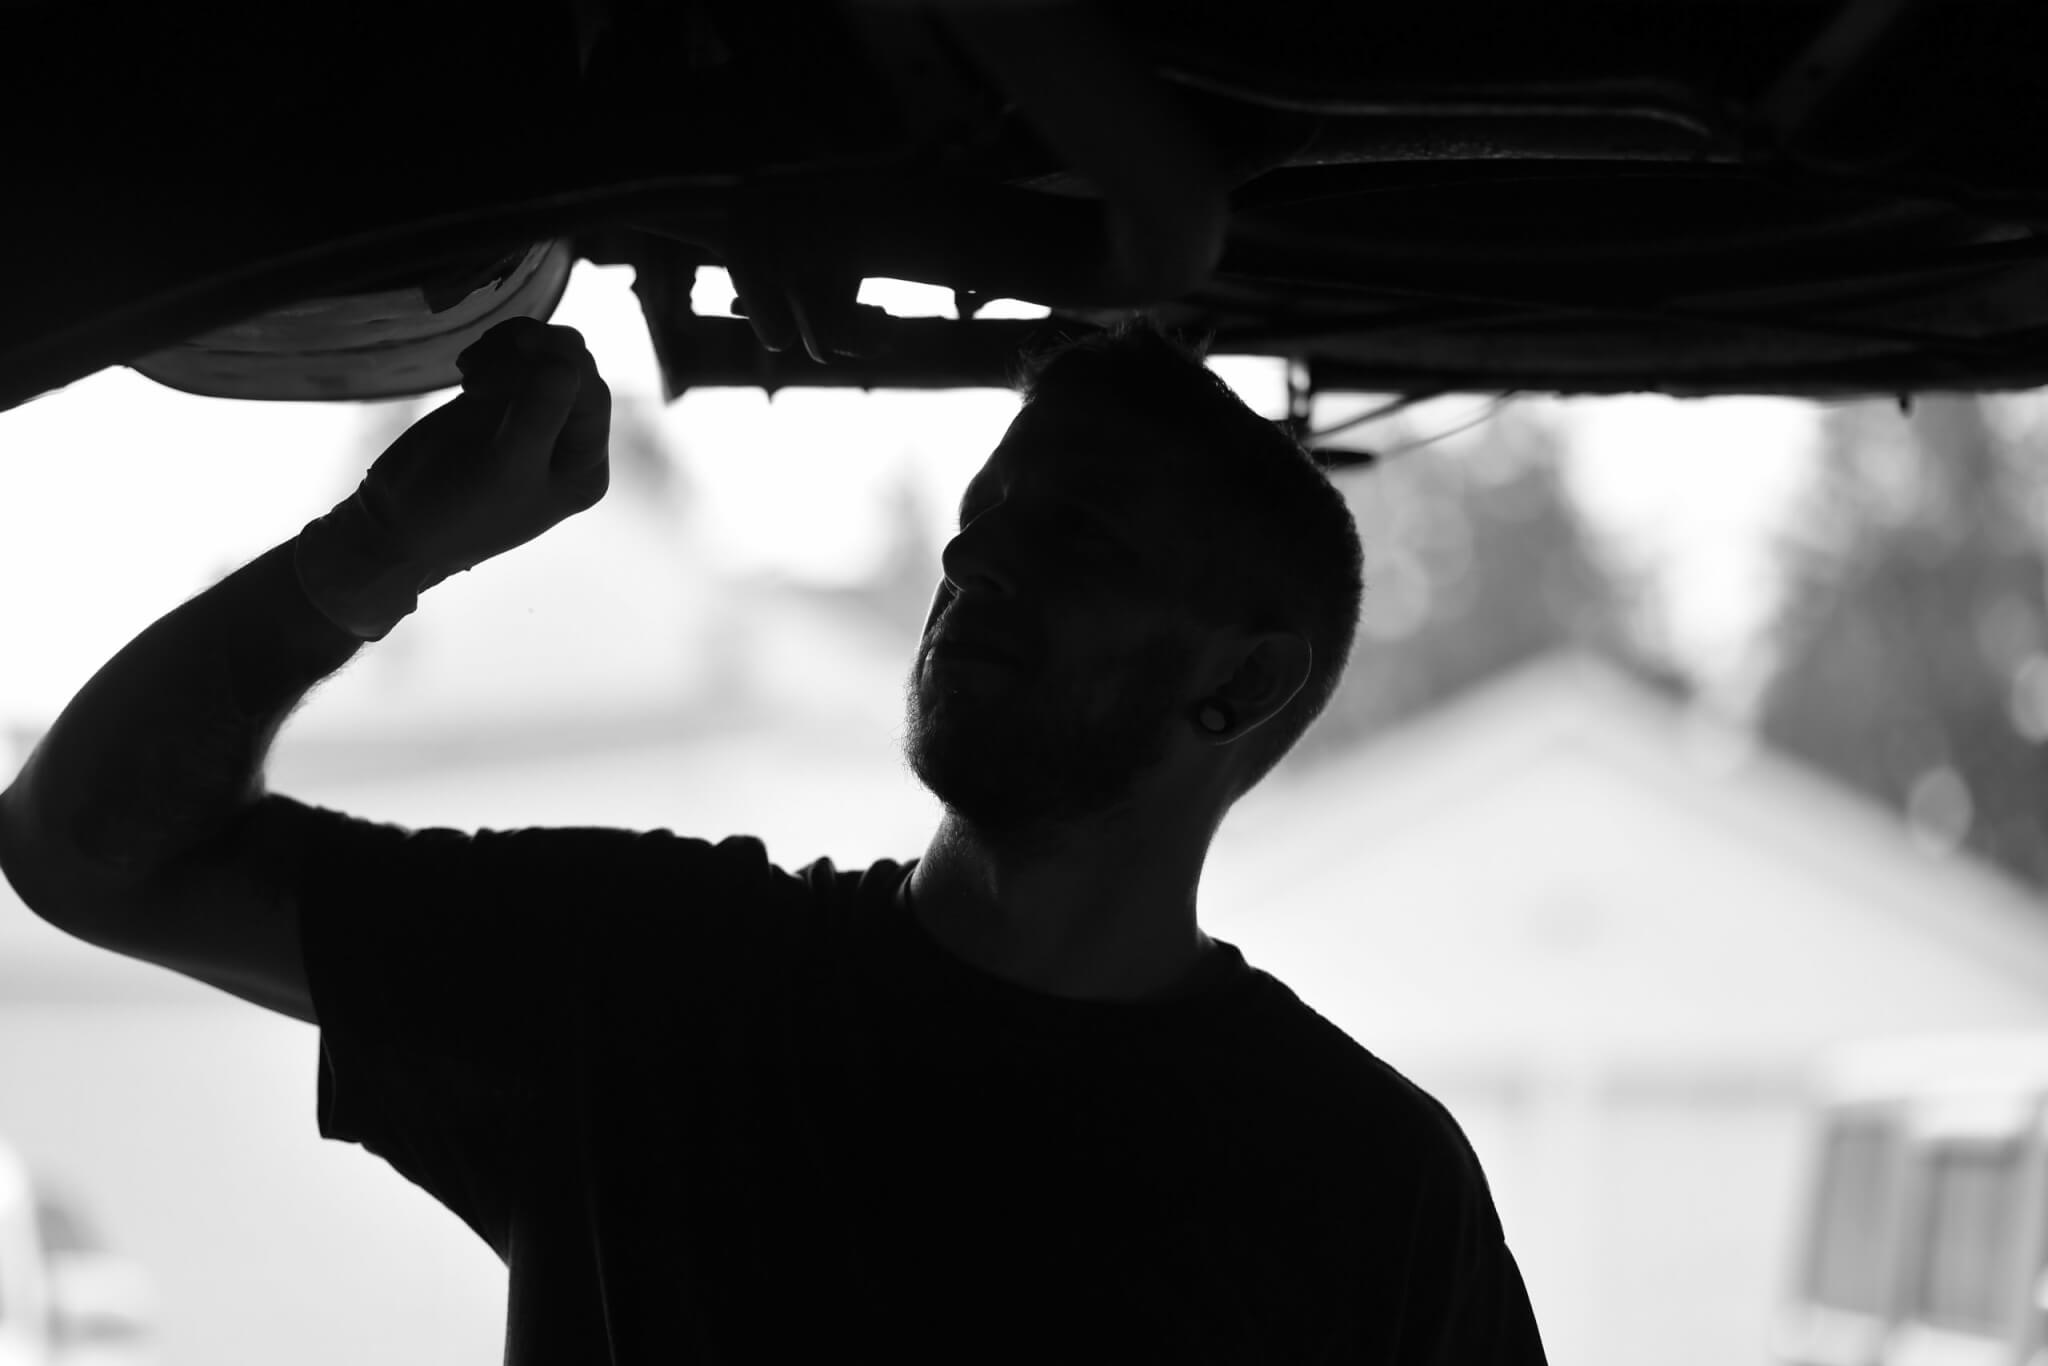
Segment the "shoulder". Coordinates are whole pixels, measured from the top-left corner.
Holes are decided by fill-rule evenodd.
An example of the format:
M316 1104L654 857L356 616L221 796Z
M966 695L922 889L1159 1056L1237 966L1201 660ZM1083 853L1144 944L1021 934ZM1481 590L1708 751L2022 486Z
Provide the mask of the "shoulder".
M1347 1078L1328 1116L1337 1142L1375 1157L1331 1166L1353 1183L1336 1200L1347 1208L1371 1214L1370 1223L1401 1226L1396 1274L1403 1284L1410 1326L1424 1361L1527 1365L1545 1360L1538 1330L1480 1158L1450 1109L1431 1092L1318 1016L1321 1028L1311 1033L1333 1074Z
M1449 1107L1398 1067L1357 1041L1282 986L1275 1009L1277 1038L1271 1039L1273 1099L1340 1149L1372 1157L1362 1169L1401 1173L1408 1188L1427 1198L1490 1206L1491 1200L1477 1154Z
M679 879L729 892L764 891L789 876L774 866L760 839L738 834L714 842L665 830L575 826L465 829L409 826L363 818L274 795L266 798L253 817L286 841L315 887L355 888L366 881L395 886L451 882L462 886L554 898L578 890L616 895L645 882L672 883Z

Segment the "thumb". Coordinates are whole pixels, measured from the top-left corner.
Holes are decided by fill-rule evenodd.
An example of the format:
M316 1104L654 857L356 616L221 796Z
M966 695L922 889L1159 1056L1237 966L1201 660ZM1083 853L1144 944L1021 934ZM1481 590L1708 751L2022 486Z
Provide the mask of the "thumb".
M603 466L607 461L611 421L612 395L596 366L595 358L585 352L579 366L579 384L567 417L555 440L553 466L555 473L569 475L584 474Z

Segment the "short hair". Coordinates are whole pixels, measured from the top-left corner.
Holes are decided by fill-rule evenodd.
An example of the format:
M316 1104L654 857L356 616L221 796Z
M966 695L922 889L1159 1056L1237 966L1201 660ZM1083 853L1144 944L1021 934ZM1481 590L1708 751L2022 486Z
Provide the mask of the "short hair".
M1344 496L1310 453L1279 424L1259 416L1204 363L1210 337L1189 343L1142 316L1025 352L1011 375L1024 404L1109 402L1168 433L1170 464L1183 466L1182 489L1215 516L1220 534L1201 557L1194 589L1196 613L1221 625L1296 632L1309 640L1312 656L1308 677L1285 708L1241 742L1251 747L1250 773L1232 800L1264 779L1323 712L1340 681L1355 639L1363 592L1363 552L1354 517Z

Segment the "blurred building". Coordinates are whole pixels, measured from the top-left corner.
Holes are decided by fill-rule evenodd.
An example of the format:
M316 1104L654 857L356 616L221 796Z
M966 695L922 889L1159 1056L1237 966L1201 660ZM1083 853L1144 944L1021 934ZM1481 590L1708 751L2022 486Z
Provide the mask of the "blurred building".
M1582 1366L1713 1366L1766 1359L1772 1307L1790 1274L1792 1225L1805 1196L1810 1071L1823 1051L1846 1040L1931 1030L2029 1028L2048 1023L2048 914L2027 891L1978 863L1921 854L1897 817L1585 658L1567 654L1526 666L1341 759L1248 796L1226 826L1204 884L1204 923L1453 1109L1481 1154L1555 1360Z

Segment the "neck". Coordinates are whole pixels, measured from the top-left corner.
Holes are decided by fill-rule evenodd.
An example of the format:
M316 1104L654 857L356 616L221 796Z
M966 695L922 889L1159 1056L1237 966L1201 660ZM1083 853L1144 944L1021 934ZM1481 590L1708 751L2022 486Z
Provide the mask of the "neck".
M951 814L940 824L907 887L912 915L945 950L971 966L1032 990L1078 999L1137 1000L1172 997L1201 984L1217 950L1196 921L1196 889L1207 842L1145 836L1108 821L1091 836L1039 842L1029 853L986 839Z

